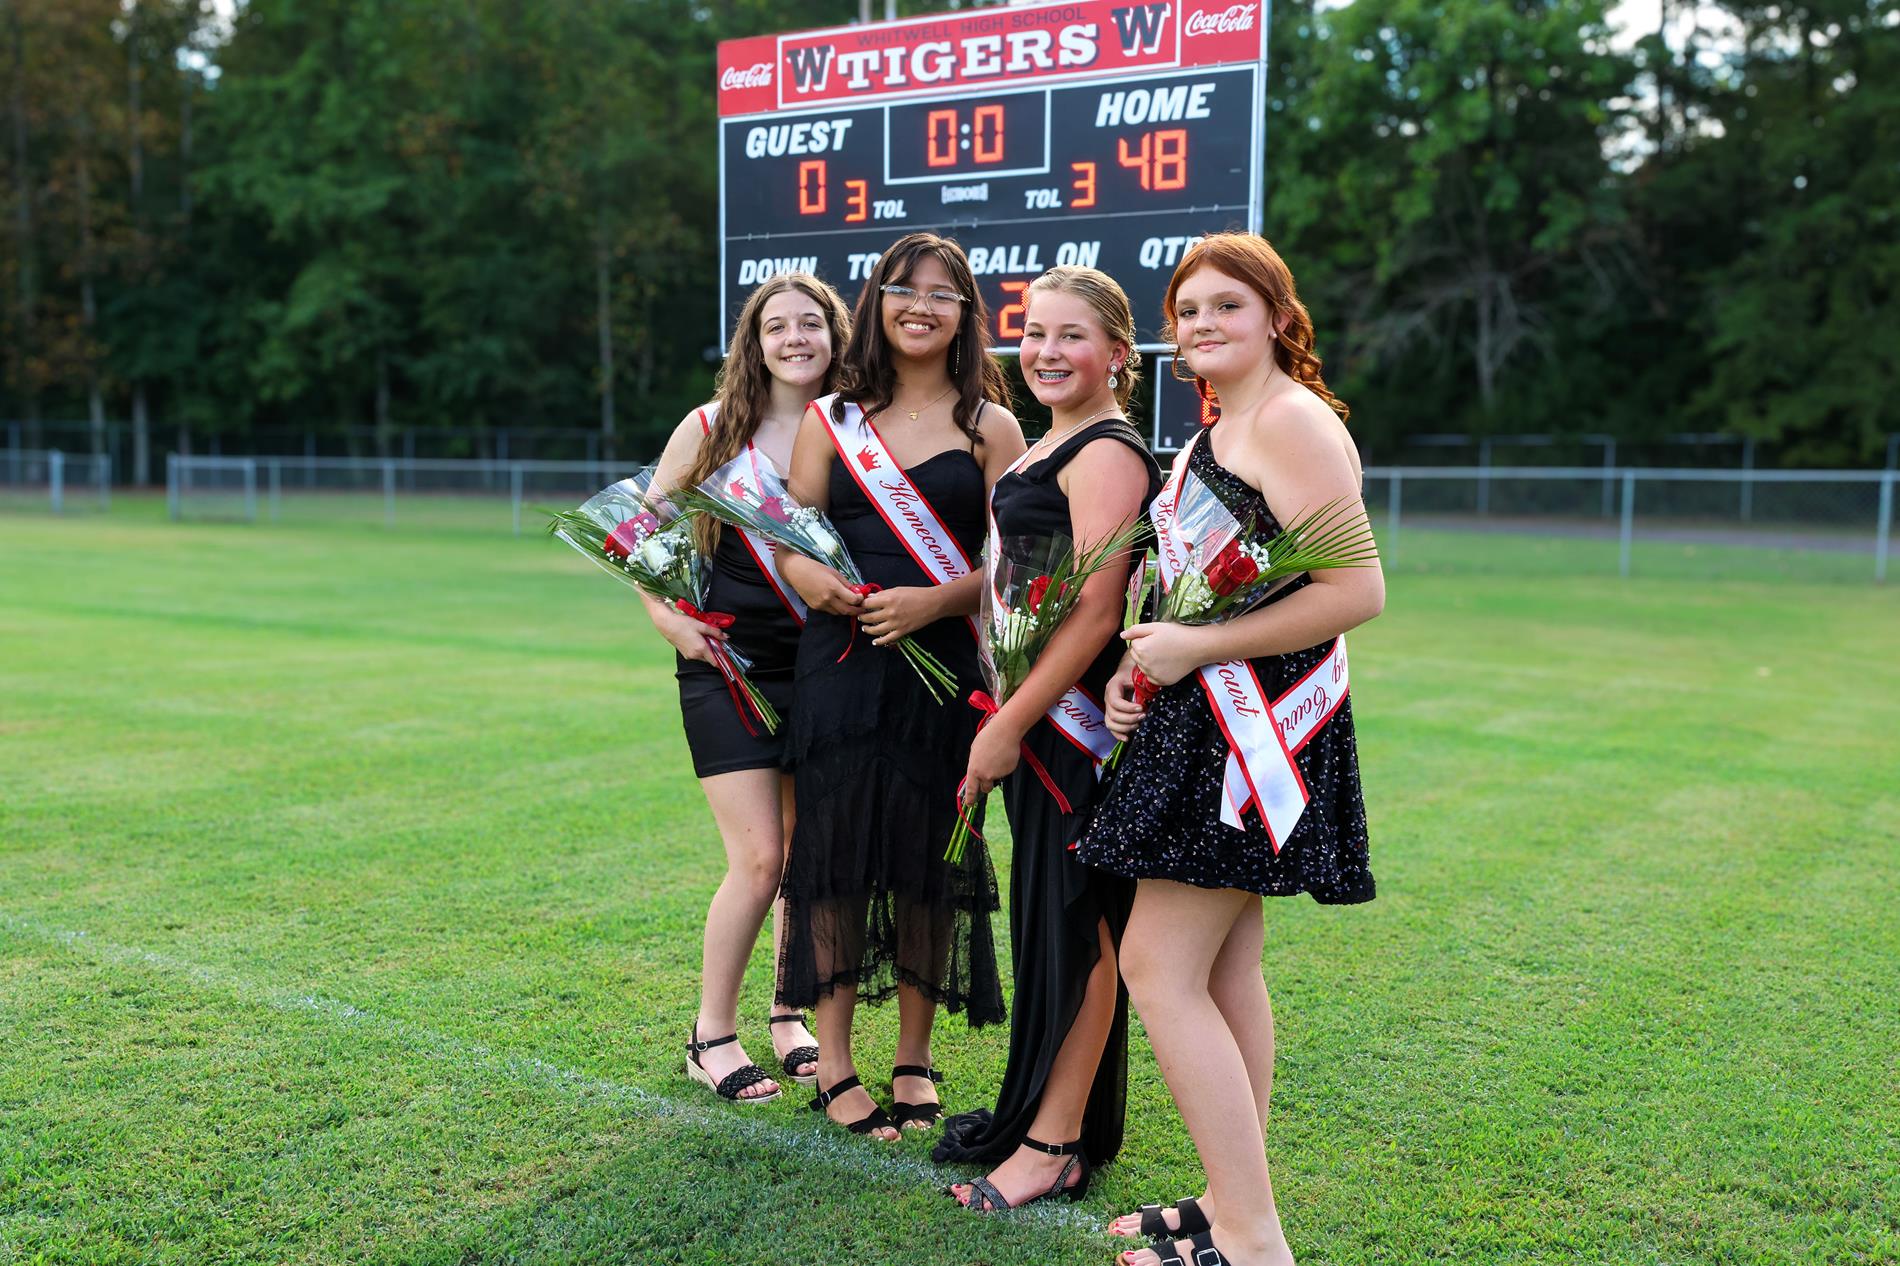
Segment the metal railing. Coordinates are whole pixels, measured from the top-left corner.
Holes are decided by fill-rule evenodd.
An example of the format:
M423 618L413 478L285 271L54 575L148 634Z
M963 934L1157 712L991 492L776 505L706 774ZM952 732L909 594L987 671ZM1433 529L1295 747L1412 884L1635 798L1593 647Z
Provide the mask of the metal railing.
M1365 496L1387 563L1405 559L1414 548L1477 534L1615 544L1615 571L1626 577L1636 569L1638 545L1670 545L1686 553L1729 546L1832 557L1837 574L1860 570L1857 557L1868 556L1875 579L1888 577L1897 471L1747 471L1694 468L1487 466L1380 466L1365 469ZM495 503L506 500L511 531L522 534L524 507L572 505L631 470L625 463L303 457L210 457L171 455L166 487L171 518L216 517L282 522L292 505L330 503L327 512L396 526L406 501L433 502L432 517L488 531L496 527ZM1589 554L1588 565L1607 570L1608 552ZM470 507L457 519L452 506Z
M62 514L72 510L104 511L111 507L111 462L104 454L68 453L57 449L39 450L0 448L0 490L8 494L6 500L16 504L33 504L43 499L52 513Z

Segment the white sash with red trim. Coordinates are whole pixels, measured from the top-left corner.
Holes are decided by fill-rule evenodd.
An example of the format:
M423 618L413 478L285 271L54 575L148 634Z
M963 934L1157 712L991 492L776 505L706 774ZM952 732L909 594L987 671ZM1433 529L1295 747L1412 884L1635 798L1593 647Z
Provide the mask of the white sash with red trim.
M1061 696L1045 715L1050 724L1065 738L1092 760L1097 779L1103 775L1105 762L1118 742L1107 728L1102 705L1077 683ZM1000 535L993 507L994 489L993 485L987 511L989 538L988 549L992 558L999 557ZM1027 460L1031 451L1026 451L1004 471L1004 475L1015 473ZM993 592L997 609L1001 611L1001 595Z
M746 529L739 528L740 539L768 584L797 624L802 627L807 619L808 609L806 603L778 574L772 544ZM710 436L713 420L717 417L718 403L703 406L696 411L704 433ZM762 458L754 443L747 441L745 451L755 472ZM747 483L754 495L763 498L755 479L748 479L741 473L740 480Z
M1239 659L1200 667L1199 680L1230 749L1223 773L1222 822L1239 830L1244 811L1253 807L1267 829L1275 853L1297 825L1310 797L1294 757L1335 713L1349 690L1347 651L1342 634L1321 662L1271 704L1250 662ZM1176 525L1178 502L1192 448L1207 432L1201 431L1184 447L1150 513L1157 534L1160 583L1167 590L1188 563L1191 544L1180 539Z
M839 461L905 550L935 584L945 584L969 574L974 567L935 510L894 459L873 424L856 404L843 404L844 423L834 420L830 406L836 397L826 395L809 406L818 412L836 449ZM965 618L973 637L978 631L974 616Z

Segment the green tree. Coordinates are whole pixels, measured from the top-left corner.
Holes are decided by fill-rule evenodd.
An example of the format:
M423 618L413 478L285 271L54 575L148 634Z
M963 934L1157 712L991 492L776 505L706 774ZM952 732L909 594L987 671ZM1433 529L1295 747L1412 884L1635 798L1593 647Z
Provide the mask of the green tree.
M1458 4L1403 0L1280 19L1281 37L1305 41L1308 54L1293 66L1273 133L1268 228L1297 259L1304 285L1332 322L1334 362L1342 390L1365 405L1372 432L1522 429L1536 393L1525 389L1559 360L1569 332L1608 313L1620 291L1632 247L1604 146L1619 120L1607 104L1631 80L1633 67L1611 51L1599 0L1471 0ZM1556 410L1539 400L1530 409L1548 424Z

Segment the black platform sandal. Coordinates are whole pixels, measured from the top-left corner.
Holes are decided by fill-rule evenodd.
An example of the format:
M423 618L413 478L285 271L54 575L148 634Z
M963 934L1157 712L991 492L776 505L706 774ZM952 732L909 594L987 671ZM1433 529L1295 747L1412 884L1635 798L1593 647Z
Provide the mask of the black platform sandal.
M1179 1225L1171 1230L1164 1221L1164 1207L1158 1204L1141 1205L1138 1211L1140 1215L1139 1236L1154 1240L1172 1240L1211 1230L1211 1223L1200 1207L1196 1198L1185 1198L1175 1202L1171 1207L1177 1212Z
M901 1130L907 1122L920 1122L927 1128L935 1124L942 1115L942 1105L936 1102L915 1104L899 1101L893 1103L892 1114ZM894 1068L892 1072L893 1087L896 1079L905 1076L925 1078L936 1084L943 1084L943 1075L932 1067L915 1065L902 1065Z
M809 1074L799 1074L796 1070L799 1066L807 1063L816 1065L820 1055L819 1047L812 1045L801 1045L786 1053L781 1060L781 1066L785 1074L801 1085L815 1086L817 1081L816 1071ZM803 1011L769 1016L768 1025L787 1023L807 1024Z
M1069 1156L1050 1189L1021 1202L1025 1205L1053 1199L1082 1200L1088 1190L1091 1174L1080 1139L1065 1144L1051 1145L1025 1136L1022 1145L1052 1156ZM971 1189L971 1199L964 1207L974 1212L987 1213L1001 1211L1014 1207L1009 1202L986 1176L974 1179L968 1185ZM1080 1167L1082 1177L1071 1186L1068 1179Z
M874 1103L872 1112L859 1120L848 1124L840 1123L853 1134L864 1135L881 1128L898 1128L889 1115ZM814 1097L809 1105L811 1110L824 1113L828 1105L850 1089L860 1087L862 1082L854 1075L837 1083Z
M747 1063L715 1082L711 1073L704 1069L698 1058L701 1052L738 1041L736 1034L706 1041L698 1041L696 1021L687 1047L686 1070L688 1077L712 1089L721 1099L748 1104L767 1103L779 1097L783 1090L776 1088L767 1095L744 1097L740 1092L752 1086L774 1079L755 1063Z

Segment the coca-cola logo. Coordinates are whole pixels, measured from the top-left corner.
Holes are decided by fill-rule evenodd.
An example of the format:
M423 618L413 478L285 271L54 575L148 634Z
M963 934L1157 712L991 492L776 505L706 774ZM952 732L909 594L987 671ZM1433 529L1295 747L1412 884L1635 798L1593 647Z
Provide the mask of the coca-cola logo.
M1257 4L1233 4L1223 12L1216 13L1199 9L1187 17L1183 32L1188 36L1195 36L1245 31L1253 29Z
M773 67L770 62L758 62L749 67L729 67L723 72L720 83L722 90L733 90L771 87Z

